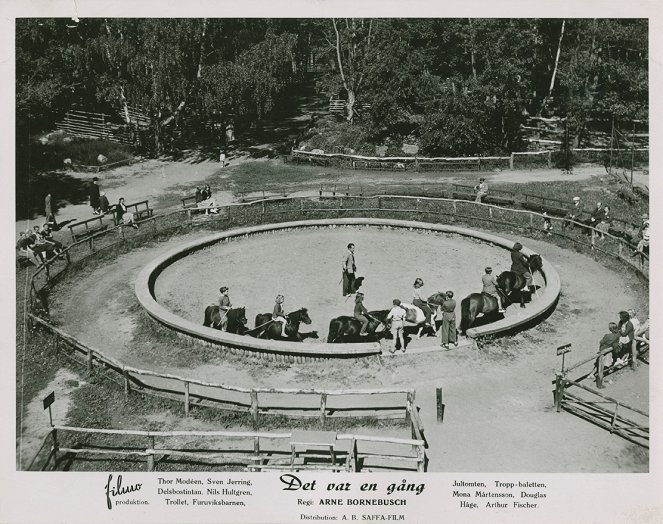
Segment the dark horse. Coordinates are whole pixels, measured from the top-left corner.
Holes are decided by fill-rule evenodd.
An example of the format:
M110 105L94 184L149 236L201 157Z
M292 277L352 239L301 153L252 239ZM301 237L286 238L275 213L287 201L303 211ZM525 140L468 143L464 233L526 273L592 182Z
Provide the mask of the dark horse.
M330 322L327 340L328 343L343 342L365 340L365 337L358 337L361 330L361 322L353 316L340 316L332 319ZM378 340L378 335L376 331L379 326L383 326L385 331L388 329L387 316L390 310L379 310L377 311L370 311L367 316L369 320L366 337L371 339Z
M272 321L272 313L265 313L263 314L258 314L255 319L255 327L252 331L252 335L259 338L282 340L281 331L281 323L276 321ZM303 339L299 331L300 322L309 325L312 323L306 308L302 308L287 315L287 322L285 330L288 340L293 340L300 341Z
M225 316L227 320L226 332L243 335L247 331L246 326L247 320L244 307L229 309ZM210 305L205 310L205 314L203 326L220 330L222 329L221 325L223 318L221 311L218 305Z
M461 313L460 334L465 335L467 330L473 325L478 315L482 314L487 317L489 316L496 320L498 316L498 306L496 298L483 293L473 293L465 297L461 302ZM503 301L505 309L510 303L519 302L524 307L526 293L531 296L533 285L527 292L522 289L525 285L525 277L519 274L509 271L505 271L498 276L498 292L502 293ZM542 269L542 260L539 254L534 254L529 257L529 265L531 272L539 271L546 282L546 276Z

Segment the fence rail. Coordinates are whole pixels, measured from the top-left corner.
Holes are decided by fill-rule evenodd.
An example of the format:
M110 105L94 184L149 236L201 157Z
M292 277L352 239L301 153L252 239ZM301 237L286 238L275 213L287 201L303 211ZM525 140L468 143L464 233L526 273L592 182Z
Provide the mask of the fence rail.
M563 409L599 426L629 441L649 449L649 416L647 412L633 407L573 380L569 379L562 373L558 373L556 377L554 398L557 412ZM568 391L575 387L574 394Z
M29 314L30 320L58 339L58 351L70 350L77 361L85 364L88 374L93 374L95 369L101 366L115 373L115 380L123 384L127 399L132 391L178 400L184 402L184 412L188 417L192 405L217 407L226 410L243 412L249 415L255 428L260 427L260 415L275 415L299 417L314 417L319 419L320 426L324 428L330 418L409 418L415 395L414 389L405 388L351 389L342 390L257 387L244 387L204 381L172 374L140 369L126 365L84 344L33 314ZM362 396L383 397L383 406L363 403L361 399L353 403L348 403L330 406L328 397L358 397ZM309 405L292 407L292 395L306 395L316 397ZM261 403L259 395L266 395L270 403ZM150 377L159 379L153 382L140 377ZM400 401L393 398L398 395L402 397ZM241 393L240 397L228 393ZM290 396L290 404L286 403Z
M292 433L212 431L155 431L85 428L55 425L43 440L51 442L47 460L39 467L42 471L49 468L54 469L67 458L83 455L103 458L111 456L121 460L145 460L147 471L155 471L157 465L172 458L215 465L235 465L251 471L273 470L328 469L336 471L356 472L368 469L413 469L423 473L426 469L425 440L393 437L350 434L338 434L334 436L338 446L333 457L316 456L316 464L309 465L295 462L295 452ZM89 439L95 436L113 437L118 442L114 445L96 445ZM212 448L190 447L196 438ZM74 439L70 435L83 435L82 443ZM148 440L142 446L135 439ZM376 451L376 443L381 448Z

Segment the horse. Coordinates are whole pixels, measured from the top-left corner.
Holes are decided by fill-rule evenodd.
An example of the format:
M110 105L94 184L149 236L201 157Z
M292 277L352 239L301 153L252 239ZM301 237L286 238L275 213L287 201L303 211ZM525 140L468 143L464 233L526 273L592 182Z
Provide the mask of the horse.
M521 307L524 308L525 296L522 291L526 284L525 277L521 274L515 273L511 271L505 271L499 275L497 279L498 285L505 295L510 299L512 303L516 301L511 298L512 293L517 292ZM540 255L536 254L532 254L528 260L528 264L530 272L533 276L534 271L539 271L546 282L546 276L542 269L542 259ZM530 286L529 294L531 299L532 288L535 286Z
M435 336L436 332L436 325L426 326L426 316L422 309L410 303L401 303L401 305L406 311L406 315L405 320L415 325L417 329L416 338L419 339L424 331L428 332L428 335ZM429 297L427 301L432 310L432 316L433 323L435 322L434 318L437 314L437 310L442 304L446 298L446 294L442 292L437 292Z
M252 331L252 335L259 338L278 340L283 340L281 322L273 321L271 312L256 315L255 322L255 327ZM309 325L312 323L306 308L302 308L287 315L287 322L285 330L288 340L303 341L302 337L299 331L300 322Z
M490 295L482 293L473 293L465 297L461 302L461 320L459 328L461 335L465 335L467 330L473 325L479 314L483 314L486 317L492 317L495 321L499 315L497 299ZM513 295L517 292L517 298L523 308L524 306L524 295L520 290L525 284L525 279L522 275L514 273L509 270L500 274L497 279L498 283L498 293L501 293L504 308L515 302ZM542 260L539 254L534 254L529 257L529 263L531 272L538 271L542 274L545 282L547 280L542 268Z
M480 313L486 318L490 317L491 322L497 320L499 315L499 311L497 299L491 295L484 293L473 293L465 297L461 302L461 322L459 328L460 334L465 336L468 328L472 326L475 320ZM502 298L504 309L512 302L502 292Z
M210 305L205 310L203 326L207 327L211 327L215 329L222 330L222 322L224 315L227 320L226 329L227 333L231 333L243 335L246 331L246 326L247 320L244 307L240 308L234 308L229 310L223 315L218 305Z
M330 320L327 342L332 343L347 341L353 338L358 338L361 330L361 322L353 316L340 316ZM367 315L369 321L366 337L374 337L377 342L379 336L375 333L379 326L383 326L385 331L388 329L388 324L387 317L389 310L369 311Z

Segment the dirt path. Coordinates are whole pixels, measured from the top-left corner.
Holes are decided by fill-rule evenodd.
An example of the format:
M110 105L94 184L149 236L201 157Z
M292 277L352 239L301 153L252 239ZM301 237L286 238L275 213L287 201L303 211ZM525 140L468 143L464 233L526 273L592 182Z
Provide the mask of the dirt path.
M58 371L55 377L41 392L37 393L26 409L20 437L17 441L17 468L23 470L27 469L40 447L44 438L51 430L48 412L44 410L42 399L52 392L56 391L56 401L52 404L51 409L54 425L65 425L66 415L71 404L70 393L83 384L78 375L64 368Z
M156 344L141 333L140 313L133 296L133 281L140 268L149 260L178 243L205 234L200 232L149 248L140 249L123 256L106 268L81 273L66 289L57 290L52 310L65 330L89 344L129 363L175 374L231 384L283 387L376 387L390 385L415 386L429 444L430 471L481 471L578 472L647 471L647 458L634 446L566 413L552 412L552 372L560 366L555 347L571 341L574 349L567 362L574 362L593 353L597 342L619 309L637 307L643 319L647 312L647 291L633 275L605 268L589 258L539 241L527 240L527 246L539 252L558 268L563 284L563 293L556 311L536 328L485 347L482 351L463 350L381 358L360 362L348 361L320 364L285 365L232 357L223 357L212 350L179 344ZM648 366L641 366L631 384L642 404L647 405ZM445 423L435 421L435 389L443 386L446 407ZM605 392L610 396L610 383Z

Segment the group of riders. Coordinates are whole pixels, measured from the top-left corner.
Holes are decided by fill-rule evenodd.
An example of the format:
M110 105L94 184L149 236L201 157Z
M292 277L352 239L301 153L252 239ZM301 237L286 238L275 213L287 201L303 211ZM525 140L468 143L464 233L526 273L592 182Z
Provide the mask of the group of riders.
M361 325L356 336L363 337L374 332L376 326L381 324L390 328L395 339L402 336L402 329L406 321L417 323L416 314L407 316L408 309L421 311L422 328L434 328L432 317L438 306L442 309L443 322L446 314L454 322L452 342L455 342L455 318L450 316L454 314L455 304L452 291L437 294L434 303L424 292L424 280L416 277L413 286L413 296L411 304L401 303L400 299L395 299L385 318L377 318L369 312L364 303L364 294L358 290L364 277L356 277L355 245L350 243L342 260L342 274L343 296L355 295L353 318ZM522 253L523 245L516 241L511 251L511 272L520 277L517 281L522 283L521 287L533 293L534 289L529 257ZM514 289L502 289L491 267L486 267L482 280L482 293L497 300L498 313L504 313L508 296ZM284 294L277 294L271 316L264 314L265 320L261 325L256 325L255 331L267 324L280 325L280 337L289 338L286 330L289 318L284 309ZM228 330L228 314L232 307L227 286L221 286L218 302L218 318L211 326L225 331ZM521 306L525 306L521 300Z

